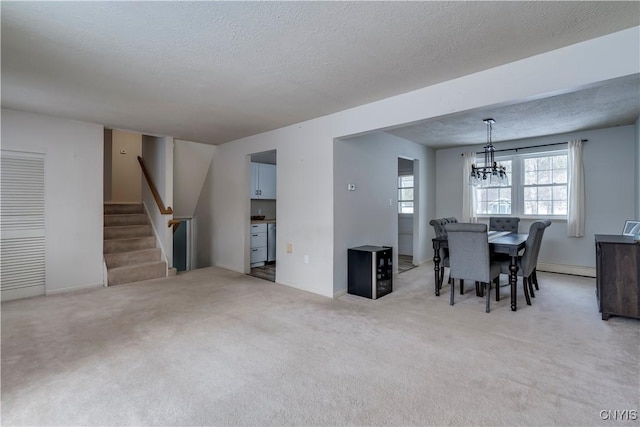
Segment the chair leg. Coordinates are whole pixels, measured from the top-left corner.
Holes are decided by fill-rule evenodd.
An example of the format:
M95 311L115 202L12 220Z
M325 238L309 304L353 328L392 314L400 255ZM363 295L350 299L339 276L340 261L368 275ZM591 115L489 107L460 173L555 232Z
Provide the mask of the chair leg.
M487 291L486 300L486 313L489 313L490 311L490 296L491 282L487 282L489 283L486 283L486 293Z
M535 298L535 295L533 287L533 279L532 281L533 272L531 276L529 276L528 281L529 290L531 298Z
M450 305L454 305L455 284L455 279L452 279L452 283L450 287Z
M539 290L538 282L537 277L537 273L535 268L532 273L533 278L533 282L536 290Z
M464 280L460 280L460 295L464 295Z
M527 305L531 305L531 302L528 290L528 282L526 277L523 277L523 289L525 296Z
M497 302L500 301L500 289L499 276L495 279L494 280L496 292L496 300Z
M480 282L476 282L476 286L479 291L477 292L477 296L482 297L484 296L484 285Z

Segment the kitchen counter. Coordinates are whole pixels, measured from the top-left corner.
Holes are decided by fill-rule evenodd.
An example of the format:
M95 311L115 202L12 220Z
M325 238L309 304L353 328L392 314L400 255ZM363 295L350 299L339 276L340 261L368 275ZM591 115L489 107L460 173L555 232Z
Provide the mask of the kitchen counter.
M251 220L250 223L253 224L274 224L276 223L276 219L265 219L263 220Z

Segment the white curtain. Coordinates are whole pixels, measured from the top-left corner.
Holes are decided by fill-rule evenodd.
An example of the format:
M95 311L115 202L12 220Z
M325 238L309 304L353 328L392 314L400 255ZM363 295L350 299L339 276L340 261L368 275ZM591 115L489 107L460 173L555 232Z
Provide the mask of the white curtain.
M475 209L476 188L469 184L469 178L471 171L471 167L475 162L476 156L475 152L463 153L464 164L463 169L463 178L462 182L463 188L463 203L462 222L469 222L476 223L477 219Z
M585 211L585 198L583 156L583 143L580 139L568 142L568 207L567 228L569 237L580 237L584 236Z

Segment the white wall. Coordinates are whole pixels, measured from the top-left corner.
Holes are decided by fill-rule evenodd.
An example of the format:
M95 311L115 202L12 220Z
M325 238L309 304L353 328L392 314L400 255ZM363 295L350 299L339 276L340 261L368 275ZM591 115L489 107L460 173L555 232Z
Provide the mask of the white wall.
M35 114L2 109L2 148L6 149L45 153L45 185L46 281L46 293L76 288L102 285L103 251L103 126Z
M141 200L142 176L140 165L137 159L142 153L142 134L118 130L112 130L112 137L111 141L112 149L111 161L112 165L111 176L112 180L110 201L117 203L139 203Z
M142 156L148 171L166 208L171 207L173 203L173 138L167 137L153 137L144 135L142 141ZM168 221L174 218L172 214L162 215L145 180L142 190L142 199L149 213L152 224L157 234L160 246L167 259L169 268L173 266L173 231L168 226Z
M539 257L539 263L552 264L549 268L566 266L579 267L595 267L595 257L594 234L620 234L625 220L633 217L635 210L637 194L628 187L634 182L636 176L634 126L625 126L598 130L556 135L513 142L493 143L497 149L562 142L575 139L589 139L584 144L585 189L586 207L585 236L581 238L567 238L566 221L556 220L545 233ZM482 145L439 150L436 152L437 160L438 181L436 217L462 216L462 189L464 177L462 173L463 161L460 153L468 151L482 151ZM520 227L521 232L527 231L532 221L521 220Z
M173 203L174 217L179 218L184 218L193 217L204 181L208 173L215 150L215 146L176 139L174 142L173 185L174 198Z
M335 140L334 148L334 294L347 289L347 260L348 248L364 245L393 246L394 270L397 274L398 237L397 184L399 156L416 160L414 174L416 185L414 192L414 200L416 212L415 245L414 255L418 263L423 262L431 257L427 244L429 232L427 218L432 217L435 211L434 205L427 202L434 197L429 195L435 192L435 169L434 164L435 154L432 149L382 132L344 140ZM348 184L356 184L356 191L347 191Z
M209 205L213 239L211 255L211 264L243 272L247 263L249 207L248 188L248 154L277 149L278 178L278 218L277 277L280 283L331 297L334 291L334 254L343 250L345 244L334 244L333 169L333 139L489 105L508 103L577 88L605 80L640 73L640 26L630 29L546 53L408 93L218 146L212 166L212 181ZM294 252L288 255L285 250L287 242L293 244ZM309 264L304 263L304 254L309 255Z

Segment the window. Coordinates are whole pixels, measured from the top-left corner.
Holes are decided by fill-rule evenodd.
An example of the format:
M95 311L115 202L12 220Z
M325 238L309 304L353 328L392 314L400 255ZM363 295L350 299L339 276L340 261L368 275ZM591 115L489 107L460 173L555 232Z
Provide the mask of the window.
M507 172L509 186L500 185L483 187L476 190L476 213L479 215L490 215L501 214L510 215L512 212L512 160L505 160L499 163L505 167ZM485 164L479 164L480 167Z
M480 216L511 215L526 216L566 216L568 195L567 188L568 179L567 158L566 150L552 152L518 155L497 159L498 163L506 167L508 178L508 185L501 185L481 187L476 187L476 200L475 213Z
M524 193L524 215L567 215L567 154L559 154L561 155L535 157L524 159L524 181L523 185Z
M413 175L407 175L403 176L398 176L398 212L402 214L413 214L414 210L414 179Z

